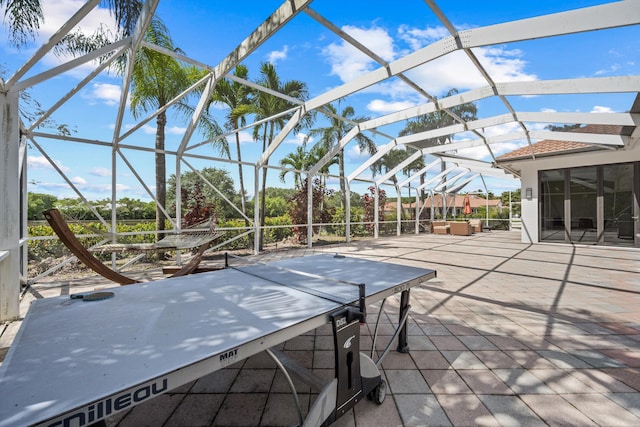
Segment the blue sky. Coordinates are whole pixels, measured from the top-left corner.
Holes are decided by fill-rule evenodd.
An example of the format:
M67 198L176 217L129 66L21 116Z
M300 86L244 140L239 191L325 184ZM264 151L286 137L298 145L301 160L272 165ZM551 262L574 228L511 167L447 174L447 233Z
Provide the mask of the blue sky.
M483 65L502 81L555 79L640 74L640 28L633 27L488 47L473 51ZM243 62L249 68L251 80L257 78L260 62L273 62L282 80L298 79L306 82L312 98L379 66L302 12ZM390 62L449 34L422 0L405 0L398 2L353 0L342 2L316 0L310 7ZM241 2L161 0L157 13L170 29L174 43L193 59L215 66L282 3L278 0ZM120 93L120 78L102 73L54 114L52 119L69 125L75 137L111 141ZM111 197L111 148L94 145L67 143L46 139L36 139L70 179L92 200ZM458 30L466 29L603 3L599 1L503 1L481 2L465 1L439 2L442 10ZM464 55L458 51L406 73L434 96L443 96L452 86L462 91L487 85L481 76L471 69ZM530 111L623 112L629 109L633 100L629 95L559 95L509 99L517 110ZM341 103L355 107L357 116L375 117L423 103L421 98L395 78L345 98ZM63 197L76 196L35 147L29 149L29 191L48 193ZM81 67L31 89L31 94L46 109L77 84L88 72L89 67ZM85 2L79 0L44 0L45 22L39 33L39 40L44 40ZM119 160L116 170L117 196L149 200L149 196L123 161ZM20 52L8 45L3 27L0 31L0 62L10 75L31 53L36 44ZM153 154L123 150L128 160L153 191ZM167 130L167 149L176 149L187 122L170 112ZM155 130L152 121L123 143L144 147L153 146ZM479 118L507 113L505 107L494 98L477 102ZM100 23L112 23L107 10L97 9L79 25L88 34ZM252 141L249 132L243 132L243 160L256 160L260 153L260 144ZM300 139L291 134L272 158L272 165L300 144ZM347 173L362 163L364 155L353 144L347 147ZM490 191L497 193L518 187L516 182L487 179ZM59 59L48 55L28 75L37 74L58 63ZM277 171L270 171L269 186L292 186L292 181L280 183ZM470 149L461 154L487 160L486 151ZM395 137L404 124L396 124L379 130ZM520 143L508 143L496 149L496 155L515 149ZM189 160L195 168L206 166L226 167L206 161ZM216 155L209 145L194 150L196 154ZM122 127L131 127L136 121L128 114ZM371 135L380 146L389 140ZM479 181L466 188L472 191L482 187ZM504 128L496 127L487 134L505 132ZM169 157L168 173L172 173L174 159ZM219 109L216 113L221 124L225 112ZM231 177L236 177L236 166L230 168ZM245 175L252 176L252 170L245 167ZM353 188L361 194L365 188Z

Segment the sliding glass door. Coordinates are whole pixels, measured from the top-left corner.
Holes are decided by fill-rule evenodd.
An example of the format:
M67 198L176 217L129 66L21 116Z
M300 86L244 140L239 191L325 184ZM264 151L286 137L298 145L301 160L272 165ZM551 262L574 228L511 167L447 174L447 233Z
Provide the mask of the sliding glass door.
M638 235L640 231L639 213L640 185L640 162L542 171L540 175L539 209L540 215L540 240L588 244L632 246L640 246Z
M565 210L564 206L565 202L565 170L550 170L540 172L540 179L541 189L540 193L541 216L541 231L540 235L542 241L565 241Z
M578 243L593 243L597 242L598 238L597 232L598 190L597 167L583 167L569 170L570 186L570 215L571 219L570 228L570 241Z
M634 206L633 181L628 177L633 177L634 168L633 164L622 164L618 165L607 165L603 167L604 203L604 244L628 244L633 242L635 233Z

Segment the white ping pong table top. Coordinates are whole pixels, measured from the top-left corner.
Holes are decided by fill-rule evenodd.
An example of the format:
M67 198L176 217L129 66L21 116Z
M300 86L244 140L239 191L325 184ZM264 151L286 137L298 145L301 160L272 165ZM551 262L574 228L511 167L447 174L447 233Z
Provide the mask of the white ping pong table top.
M0 427L35 425L55 426L86 425L189 382L323 325L329 321L329 314L347 303L357 301L358 287L351 284L365 283L367 306L436 276L433 270L328 254L322 254L223 270L108 289L115 294L113 298L90 302L62 297L42 299L33 302L0 369ZM300 286L313 289L313 293L326 293L331 298L325 299L299 289Z

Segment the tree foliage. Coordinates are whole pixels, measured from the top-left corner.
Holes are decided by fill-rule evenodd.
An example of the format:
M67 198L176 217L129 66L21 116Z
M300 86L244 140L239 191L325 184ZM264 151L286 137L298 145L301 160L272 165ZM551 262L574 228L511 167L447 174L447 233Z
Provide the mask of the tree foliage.
M45 19L42 7L43 0L0 0L0 8L4 8L4 22L9 31L9 40L12 45L18 48L22 48L29 42L34 40L37 34L41 24ZM113 17L118 28L119 38L125 37L132 34L142 9L143 0L102 0L102 6L108 8Z
M189 211L195 207L202 213L207 207L206 212L219 219L227 219L240 217L239 213L224 200L220 194L202 180L198 174L192 170L181 175L182 205L182 211L179 216L184 217ZM233 179L229 176L229 172L223 169L210 167L201 169L199 172L205 180L212 184L232 202L237 203L240 196L235 189ZM168 194L167 201L172 210L175 211L176 177L173 173L168 180Z
M308 224L308 184L309 180L305 179L299 190L290 201L290 216L294 224L293 232L299 242L306 242L307 236L308 226L302 224ZM323 204L325 197L329 197L333 194L333 190L327 189L322 183L320 179L315 178L312 183L312 204L314 207L311 221L315 224L325 223L329 222L332 216L328 210L320 208ZM313 226L313 232L318 233L321 226Z
M366 117L359 117L355 116L355 109L349 105L339 112L337 108L331 104L324 107L332 114L328 116L329 126L312 129L310 131L310 136L318 136L321 138L314 147L323 155L316 160L318 160L336 146L347 134L354 126L349 122L361 122L369 119ZM344 147L338 153L334 161L338 163L340 179L340 191L342 199L342 207L345 206L346 189L345 178L345 166ZM359 148L362 152L366 152L373 156L377 151L377 147L371 139L362 133L358 133L355 138ZM328 165L325 165L326 171L328 171Z
M290 101L263 91L255 91L252 96L251 111L257 121L272 118L259 126L254 126L253 136L256 141L262 141L262 148L263 152L271 145L276 135L286 124L292 116L293 112L285 114L274 116L292 109L297 105ZM260 76L256 83L264 87L290 97L304 101L308 98L308 91L306 83L297 80L281 81L273 64L266 62L260 65ZM310 126L313 119L311 114L303 116L302 123L295 127L294 132L298 132L303 127ZM265 225L266 200L262 198L260 209L260 224ZM268 168L264 167L262 175L262 193L265 194ZM260 245L262 246L264 239L260 237ZM265 165L269 164L267 158Z
M365 228L371 233L373 233L375 228L375 198L376 190L374 186L370 186L369 189L370 195L365 193L362 198L363 199L364 213L364 220L366 223ZM386 194L385 190L379 189L378 195L379 199L378 214L379 221L384 221L384 206L386 203Z
M413 120L409 120L405 128L400 131L399 136L414 134L435 129L443 128L457 123L456 116L466 122L477 119L477 106L473 103L464 103L445 110L440 110L420 116ZM452 142L453 134L448 134L426 140L429 145L440 145ZM458 93L457 89L453 88L447 92L446 97L454 95Z

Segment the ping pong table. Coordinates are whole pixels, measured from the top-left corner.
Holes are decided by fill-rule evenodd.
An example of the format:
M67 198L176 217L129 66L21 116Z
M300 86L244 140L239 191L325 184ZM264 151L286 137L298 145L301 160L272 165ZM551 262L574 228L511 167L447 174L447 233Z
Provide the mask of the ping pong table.
M284 342L328 323L333 325L336 367L335 378L324 387L301 425L329 425L368 394L380 403L384 396L384 384L376 363L359 351L359 323L365 320L366 307L400 293L400 317L396 334L399 351L408 351L406 328L410 288L436 276L433 270L330 254L320 254L268 263L230 266L224 270L108 289L107 298L95 301L67 296L35 300L32 304L0 369L0 427L29 426L69 427L102 424L105 418L261 352Z

